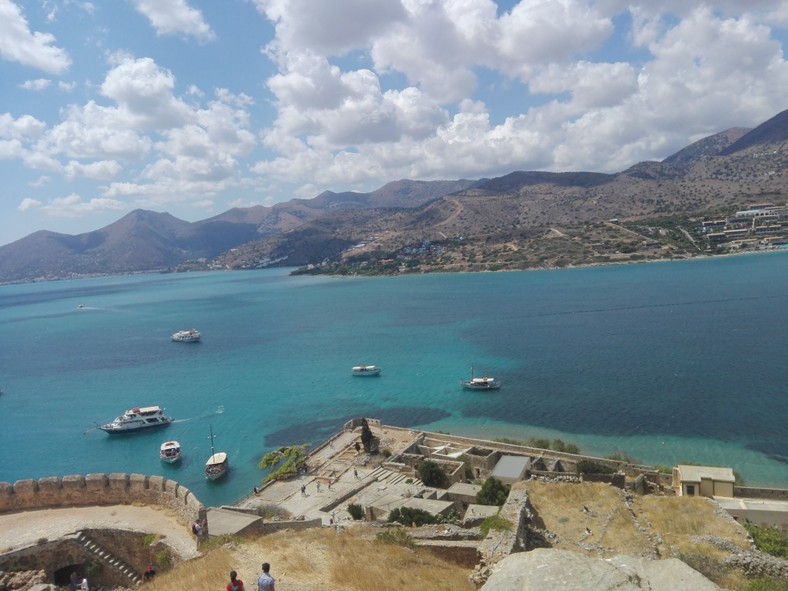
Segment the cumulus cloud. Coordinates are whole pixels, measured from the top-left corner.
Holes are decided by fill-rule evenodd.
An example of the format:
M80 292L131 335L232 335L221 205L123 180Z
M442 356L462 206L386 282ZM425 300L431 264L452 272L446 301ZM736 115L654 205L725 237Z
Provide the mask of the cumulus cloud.
M501 3L491 0L251 0L260 17L260 38L243 83L224 75L221 88L213 88L183 64L183 56L167 53L166 62L153 51L135 54L97 42L109 64L103 74L85 82L47 123L29 115L0 113L0 156L51 176L50 191L59 181L79 183L80 192L94 180L96 200L72 194L52 200L31 198L18 208L76 213L103 211L119 205L168 209L172 203L207 208L257 202L271 204L294 195L310 197L326 188L369 190L397 178L431 179L494 176L518 169L620 171L643 159L663 158L693 140L735 125L754 125L785 108L788 68L783 53L784 27L788 25L788 4L779 0L722 0L712 3L701 0L523 0ZM0 0L0 57L47 71L63 73L69 58L47 34L32 33L17 4ZM131 0L135 9L147 18L160 36L178 35L204 42L215 38L203 15L184 1ZM49 81L28 76L10 83L32 91L51 88ZM11 59L4 31L26 51ZM74 14L65 3L52 26ZM59 82L60 91L76 89L73 82ZM206 57L219 43L198 48ZM163 40L169 53L179 45ZM41 97L64 97L50 91ZM100 21L100 9L90 19Z
M41 211L47 215L54 217L72 218L81 216L87 213L92 213L110 210L114 211L123 210L127 206L119 201L102 198L94 198L86 201L78 195L73 193L67 196L55 198L47 202L43 202L32 198L24 198L17 207L19 211L24 212L35 210Z
M35 80L28 80L22 83L19 87L26 90L37 91L41 91L46 89L51 86L51 80L45 79L37 79Z
M522 0L503 13L492 0L392 1L397 16L386 23L361 19L361 30L331 41L328 27L318 43L304 34L319 23L310 11L298 10L295 0L258 0L257 5L277 25L277 39L268 47L281 70L266 82L278 105L277 120L263 135L264 144L280 155L257 163L252 171L292 182L308 179L303 188L325 184L347 187L396 178L443 178L503 173L518 168L619 171L643 159L662 157L686 144L690 128L699 136L774 114L785 106L779 90L788 86L780 43L772 39L768 18L783 9L780 2L760 0L748 4L746 13L736 1L716 3L714 11L701 1L642 2L566 0L551 2ZM467 98L479 94L478 79L484 69L505 79L526 84L523 106L495 124L485 100ZM588 57L622 32L614 30L614 16L630 15L629 43L646 51L637 62L593 60ZM372 66L353 70L335 56L352 50L369 56ZM388 75L401 75L408 84L383 90ZM536 105L529 98L541 95L547 99Z
M53 74L59 74L67 70L71 64L71 59L63 49L54 46L55 38L51 34L39 32L32 32L27 21L18 5L10 0L0 0L0 58Z
M185 0L168 0L164 2L157 0L132 0L135 8L150 21L159 36L172 35L180 35L193 37L202 42L215 40L215 34L204 20L201 12L189 6Z

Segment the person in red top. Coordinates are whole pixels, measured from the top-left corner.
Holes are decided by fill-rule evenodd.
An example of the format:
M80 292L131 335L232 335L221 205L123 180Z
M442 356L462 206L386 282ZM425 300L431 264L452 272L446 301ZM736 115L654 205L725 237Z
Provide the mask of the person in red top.
M226 591L246 591L242 580L237 578L237 573L233 569L230 573L230 581L226 587Z

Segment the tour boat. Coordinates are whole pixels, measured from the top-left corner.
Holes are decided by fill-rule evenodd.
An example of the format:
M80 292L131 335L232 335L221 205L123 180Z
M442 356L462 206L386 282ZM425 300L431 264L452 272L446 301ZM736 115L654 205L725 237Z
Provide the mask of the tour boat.
M461 384L463 388L471 390L495 390L500 388L500 382L491 377L473 377L473 368L471 368L471 376L469 380L461 380Z
M165 427L171 423L173 419L164 415L163 410L158 406L151 406L149 407L139 407L127 410L124 414L115 418L112 422L99 426L98 428L110 434L116 434L133 432L146 429L158 427Z
M173 464L179 461L181 457L181 447L177 441L167 441L160 445L160 459L164 462L171 464Z
M225 452L215 452L213 443L214 437L211 427L210 441L211 439L211 448L212 454L206 462L205 467L205 472L206 478L213 481L218 479L225 475L229 469L229 458Z
M351 372L353 376L378 376L381 372L381 368L374 365L361 365L352 367Z
M178 331L171 336L171 340L177 342L185 342L190 343L199 342L201 338L201 335L199 331L193 328L191 329Z

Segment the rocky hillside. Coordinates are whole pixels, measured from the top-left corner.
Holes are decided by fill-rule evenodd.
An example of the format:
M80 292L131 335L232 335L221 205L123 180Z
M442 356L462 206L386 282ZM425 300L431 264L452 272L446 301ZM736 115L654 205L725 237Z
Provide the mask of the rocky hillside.
M139 210L102 229L75 236L42 231L0 248L0 282L26 281L86 275L186 268L197 269L317 266L329 273L349 264L355 273L373 261L381 273L380 261L395 260L419 270L495 270L611 262L637 260L691 256L700 252L681 224L694 217L721 216L754 202L785 203L788 199L788 114L786 110L752 130L733 128L695 143L660 162L641 162L620 173L517 171L495 179L443 181L396 181L369 193L335 193L327 191L310 200L296 199L269 207L237 208L200 222L184 222L167 214Z

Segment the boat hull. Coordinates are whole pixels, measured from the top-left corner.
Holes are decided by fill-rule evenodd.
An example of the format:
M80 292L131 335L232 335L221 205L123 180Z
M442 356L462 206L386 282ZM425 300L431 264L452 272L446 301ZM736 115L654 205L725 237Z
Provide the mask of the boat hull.
M379 376L381 372L381 368L376 366L358 366L352 368L351 373L353 376L362 377L370 377Z
M500 388L500 384L498 383L493 384L489 385L472 385L462 381L462 385L464 389L475 391L483 391L496 390Z
M97 427L106 433L113 435L129 434L150 429L154 429L166 427L170 425L172 421L171 420L153 424L149 424L137 426L115 428L110 425L104 425Z

